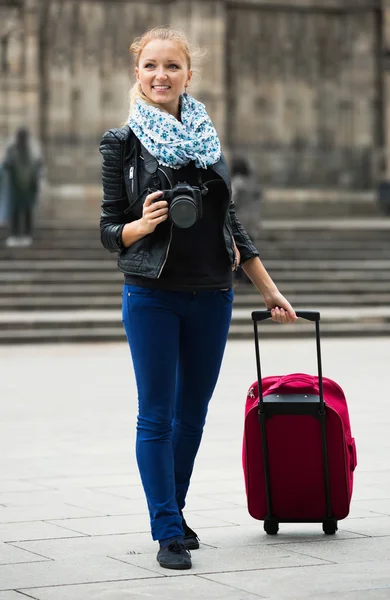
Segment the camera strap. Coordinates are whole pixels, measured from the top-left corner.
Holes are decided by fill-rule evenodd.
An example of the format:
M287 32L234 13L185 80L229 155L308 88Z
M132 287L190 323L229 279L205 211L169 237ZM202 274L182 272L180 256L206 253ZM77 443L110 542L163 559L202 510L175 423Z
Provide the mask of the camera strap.
M201 169L197 168L197 177L199 186L201 193L203 196L207 194L209 190L208 189L207 185L203 182L202 178Z

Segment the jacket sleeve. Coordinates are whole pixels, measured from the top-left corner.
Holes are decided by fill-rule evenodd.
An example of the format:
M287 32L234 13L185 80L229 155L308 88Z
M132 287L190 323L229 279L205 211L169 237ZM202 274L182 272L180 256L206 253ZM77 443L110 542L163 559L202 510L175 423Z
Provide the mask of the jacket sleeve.
M229 207L229 217L233 234L234 239L241 256L241 263L242 263L254 257L259 256L259 252L254 245L245 229L241 224L236 214L235 207L233 199L231 199Z
M112 252L121 251L124 247L122 241L122 231L127 219L124 211L128 206L128 202L123 175L122 165L123 157L123 143L113 130L109 130L103 136L100 146L100 151L103 157L102 166L102 176L103 196L101 209L100 226L101 241L104 247Z

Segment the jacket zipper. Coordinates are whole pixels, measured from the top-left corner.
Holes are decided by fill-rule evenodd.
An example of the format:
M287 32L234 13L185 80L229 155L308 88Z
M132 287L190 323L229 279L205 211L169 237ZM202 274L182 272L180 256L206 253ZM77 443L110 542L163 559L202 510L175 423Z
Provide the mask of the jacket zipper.
M131 181L131 188L132 194L134 191L134 166L131 166L130 168L129 177Z
M164 260L158 274L158 278L160 277L167 260L170 247L172 239L173 229L173 225L171 222L170 229L170 235L168 244ZM168 182L170 189L174 188L173 187L172 183L168 175L162 168L158 167L158 170L162 172L165 176Z

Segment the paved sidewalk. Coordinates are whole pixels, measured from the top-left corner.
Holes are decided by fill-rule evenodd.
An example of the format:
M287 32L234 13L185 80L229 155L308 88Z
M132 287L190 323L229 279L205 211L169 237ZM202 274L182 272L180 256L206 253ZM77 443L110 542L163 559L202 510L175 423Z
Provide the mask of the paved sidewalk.
M192 552L194 569L180 573L161 569L155 559L157 548L150 536L145 505L134 456L134 431L137 399L128 349L125 344L0 346L0 467L0 600L103 600L157 598L161 600L247 600L259 598L299 600L390 600L390 405L388 392L389 344L386 338L356 340L328 339L323 340L323 372L341 383L349 399L352 426L359 454L351 516L341 523L335 539L324 536L320 525L281 525L277 538L264 535L262 524L252 519L246 510L241 461L241 445L245 394L255 377L254 352L250 341L231 341L228 345L220 379L215 393L186 508L187 522L201 535L201 549ZM261 344L265 375L305 370L315 372L314 339L282 341L269 339Z

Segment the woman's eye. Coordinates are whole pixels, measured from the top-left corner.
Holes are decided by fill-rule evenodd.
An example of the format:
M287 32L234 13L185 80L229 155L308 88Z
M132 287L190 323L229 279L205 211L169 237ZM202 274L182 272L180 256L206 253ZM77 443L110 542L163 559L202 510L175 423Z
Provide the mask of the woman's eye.
M171 68L176 69L180 68L177 66L179 65L173 64L172 64L168 66Z
M151 63L148 63L144 65L144 68L152 68L155 66Z

